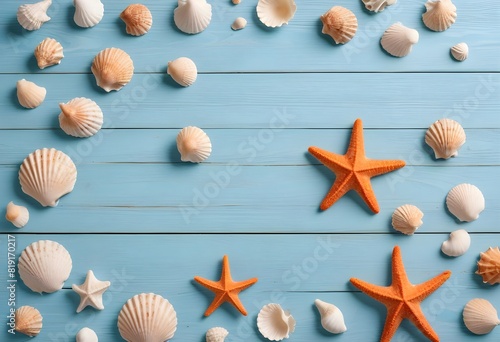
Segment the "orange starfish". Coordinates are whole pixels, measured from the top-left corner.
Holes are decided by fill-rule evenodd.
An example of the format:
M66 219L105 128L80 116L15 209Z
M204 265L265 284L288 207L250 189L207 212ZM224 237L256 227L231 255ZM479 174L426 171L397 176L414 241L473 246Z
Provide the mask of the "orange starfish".
M400 160L374 160L366 158L364 148L362 123L361 119L357 119L354 124L348 149L345 155L340 155L315 147L309 147L309 152L328 168L335 173L336 177L335 181L330 190L320 205L321 210L326 210L350 190L355 190L361 197L372 211L376 213L380 211L374 192L371 185L370 178L396 170L405 166L405 162Z
M420 302L422 301L439 288L451 275L451 271L446 271L432 279L420 284L416 285L411 284L408 280L402 259L400 248L395 246L392 256L392 284L388 287L374 285L355 278L350 279L351 283L356 287L369 296L384 304L388 310L384 329L380 341L383 342L389 342L395 333L403 319L408 319L429 339L434 342L439 342L439 337L433 329L425 317L420 307Z
M247 312L238 297L238 293L256 283L259 279L253 278L242 281L233 281L231 276L229 263L227 255L224 255L223 260L222 271L220 280L216 282L197 276L193 279L197 282L211 291L215 293L215 298L205 312L204 315L208 316L214 312L223 302L229 302L241 313L246 316Z

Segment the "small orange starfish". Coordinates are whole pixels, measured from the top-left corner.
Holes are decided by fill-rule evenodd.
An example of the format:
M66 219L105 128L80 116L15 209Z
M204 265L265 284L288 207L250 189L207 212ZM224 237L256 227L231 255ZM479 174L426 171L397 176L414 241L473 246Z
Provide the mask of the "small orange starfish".
M219 281L215 282L198 276L195 277L194 280L211 291L215 293L215 298L205 312L204 315L208 316L214 312L223 302L229 302L242 314L246 316L247 313L238 296L241 291L256 283L259 279L253 278L242 281L233 281L230 271L229 261L227 255L224 255L223 260L221 277Z
M408 319L429 339L434 342L439 342L439 337L433 329L425 317L420 307L420 302L422 301L439 288L451 275L451 271L446 271L432 279L420 284L416 285L411 284L408 280L402 259L400 248L395 246L392 256L392 283L390 287L377 286L355 278L350 279L351 283L367 295L384 304L388 310L384 329L380 341L383 342L389 342L395 333L403 319Z
M374 160L366 158L364 148L362 123L361 119L357 119L354 124L348 149L345 155L340 155L315 147L309 147L308 151L323 164L336 174L336 180L320 205L321 210L326 210L350 190L355 190L361 197L372 211L376 213L380 211L377 201L370 182L370 178L396 170L405 166L405 162L401 160Z

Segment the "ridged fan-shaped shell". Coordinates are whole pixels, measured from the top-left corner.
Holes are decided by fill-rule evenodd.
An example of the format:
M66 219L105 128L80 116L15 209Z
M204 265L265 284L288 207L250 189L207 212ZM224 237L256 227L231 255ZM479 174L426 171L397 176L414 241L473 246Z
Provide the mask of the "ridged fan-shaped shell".
M87 327L84 327L77 333L76 338L76 342L98 342L98 337L94 330L91 329Z
M446 198L446 203L449 211L461 221L471 222L477 219L485 207L485 200L481 191L475 186L471 184L464 183L456 186L450 190Z
M174 11L174 21L178 29L189 34L196 34L205 30L211 22L212 14L212 6L205 1L207 0L178 0L178 7Z
M418 43L419 39L419 35L417 31L413 29L409 28L398 22L390 26L384 33L381 39L381 44L385 51L391 55L397 57L404 57L410 53L414 44Z
M186 57L181 57L169 62L168 63L167 73L180 85L186 87L192 85L196 81L197 77L197 68L195 63L190 59Z
M89 137L97 133L101 129L103 122L103 114L101 108L92 100L85 98L76 98L63 105L63 103L59 104L61 111L59 118L60 126L64 132L71 136L80 137Z
M290 336L288 335L294 331L296 322L292 315L288 312L282 309L280 305L275 303L271 303L264 306L260 311L257 318L257 325L260 333L266 338L272 341L280 341Z
M246 19L242 17L237 17L231 26L232 30L240 30L246 27L247 23L247 21Z
M479 298L475 298L468 302L464 308L463 313L463 320L466 326L472 333L480 335L486 334L490 332L498 325L500 325L500 320L498 317L497 311L492 304L488 301L484 299Z
M43 324L43 318L40 312L36 308L29 306L20 306L15 312L15 331L26 335L32 337L37 336L40 332L42 328Z
M46 13L52 2L51 0L45 0L32 4L28 4L22 5L18 8L17 15L17 19L20 25L27 30L31 31L40 29L43 24L51 19Z
M35 108L42 104L45 98L46 94L46 89L43 87L37 85L33 82L28 81L24 79L22 79L17 82L17 97L20 104L22 106L29 109Z
M480 253L480 259L477 264L477 268L476 274L480 275L483 279L483 282L492 285L500 283L500 251L499 247L493 248L491 247L485 252Z
M424 215L420 209L413 205L407 204L397 208L394 212L392 216L392 225L394 229L403 233L407 235L411 235L423 224L422 219Z
M182 129L177 136L176 141L178 150L181 155L181 160L187 162L199 163L205 160L210 156L212 149L212 145L210 140L208 136L204 131L197 127L189 126Z
M74 18L75 23L79 26L83 28L87 28L92 27L98 24L102 19L104 15L104 6L100 0L74 0L75 11Z
M39 68L43 69L49 66L60 64L62 59L64 58L63 49L62 45L59 42L52 38L45 38L35 49L34 54Z
M471 240L470 236L466 230L460 229L450 233L449 239L443 242L441 248L442 252L448 256L457 257L462 255L466 253L470 246Z
M353 38L356 33L358 25L357 19L353 12L346 8L339 6L334 6L324 14L320 18L323 24L322 33L330 35L334 39L335 43L340 44L344 44L348 42Z
M398 1L396 0L362 0L364 4L366 9L373 12L379 12L383 11L386 7L394 4Z
M284 24L288 24L289 21L293 18L296 11L297 7L294 0L259 0L256 9L259 20L266 26L271 28L280 27Z
M134 71L134 67L133 62L129 55L123 50L116 48L106 48L97 54L92 63L91 70L96 79L97 85L104 89L107 92L114 90L118 91L131 81Z
M449 0L430 0L425 3L426 11L422 16L423 21L426 26L430 29L434 31L443 31L449 28L455 22L457 15L456 10L456 6Z
M23 206L15 205L12 201L8 203L6 210L6 219L14 225L15 227L20 228L24 227L28 222L29 220L29 212L27 208Z
M131 4L120 14L120 18L125 22L126 26L126 32L131 35L136 36L140 36L145 34L149 31L152 26L153 22L152 15L149 9L145 5L139 4Z
M345 324L343 315L339 308L332 304L316 299L315 304L321 316L321 323L324 329L333 334L337 334L345 332L347 328Z
M454 59L458 61L463 61L467 59L468 57L469 49L467 44L463 42L455 45L450 49L450 51Z
M224 342L225 338L229 335L228 331L224 328L220 327L213 327L208 330L206 334L206 342Z
M433 150L437 159L441 158L446 159L457 156L459 148L466 142L466 135L464 130L458 122L447 118L443 118L433 123L426 132L425 141Z

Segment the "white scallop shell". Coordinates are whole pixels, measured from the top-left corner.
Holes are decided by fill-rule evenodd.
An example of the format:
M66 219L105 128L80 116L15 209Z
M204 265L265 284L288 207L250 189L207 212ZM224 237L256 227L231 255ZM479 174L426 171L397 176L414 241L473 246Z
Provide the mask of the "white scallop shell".
M30 154L23 162L20 168L19 174L19 178L22 189L22 191L35 199L44 207L49 206L53 207L57 205L60 198L73 190L76 181L77 173L76 167L71 158L62 152L55 149L43 148L45 149L39 149Z
M60 64L62 59L64 58L63 49L62 45L53 38L46 38L35 48L34 52L37 62L39 68L43 69L49 66Z
M390 26L384 33L381 39L381 44L385 51L386 51L391 55L397 57L404 57L410 53L414 44L418 43L419 39L418 31L404 26L404 25L398 22Z
M457 15L456 10L456 6L449 0L428 0L425 5L426 11L422 16L423 21L426 26L430 29L434 31L443 31L449 28L455 22Z
M339 308L332 304L316 299L315 304L321 316L321 323L324 329L333 334L337 334L345 332L347 328L345 324L343 315Z
M19 274L25 285L33 291L40 293L44 292L51 293L61 289L64 283L69 277L72 267L72 260L68 251L60 244L56 242L48 240L41 240L33 243L24 249L19 258L18 263Z
M27 208L23 206L15 205L12 201L8 203L6 210L6 219L14 225L15 227L20 228L24 227L28 222L29 220L29 212Z
M231 26L232 30L240 30L246 27L247 23L247 21L246 19L242 17L237 17Z
M264 306L260 311L257 318L257 325L260 333L266 338L272 341L280 341L289 337L289 334L293 332L295 328L296 322L292 315L288 311L284 311L279 304L271 303Z
M74 18L75 23L79 26L83 28L87 28L92 27L98 24L102 19L104 15L104 6L100 0L74 0L75 11Z
M29 109L35 108L42 104L45 98L46 94L46 88L39 86L32 82L28 81L24 79L22 79L17 82L17 97L20 104L22 106Z
M498 325L500 325L500 320L498 317L497 311L490 302L484 299L479 298L475 298L468 302L464 308L463 313L463 319L466 326L471 332L475 334L480 335L486 334L490 332Z
M84 327L77 333L76 338L76 342L98 342L98 337L94 330L91 329L87 327Z
M120 18L125 22L126 26L126 32L131 35L136 36L140 36L145 34L149 31L152 26L153 22L152 15L149 9L145 5L139 4L131 4L120 14Z
M225 338L229 335L228 331L224 328L220 327L213 327L208 330L206 334L206 342L224 342Z
M43 24L51 19L46 13L52 2L51 0L44 0L33 4L28 4L22 5L18 8L17 15L17 19L20 25L27 30L31 31L40 29Z
M103 114L101 108L92 100L85 98L75 98L64 104L59 104L62 112L60 113L59 118L60 125L63 131L69 135L77 137L89 137L97 133L101 129L103 122Z
M190 34L196 34L201 32L207 28L211 21L212 15L212 6L205 1L207 0L178 0L178 7L174 11L174 22L180 31Z
M284 24L288 24L289 21L293 18L296 11L297 7L294 0L259 0L256 9L259 20L266 26L271 28L280 27Z
M389 6L394 4L398 1L396 0L362 0L364 4L366 9L373 12L380 12L384 10L386 6Z
M106 48L98 53L95 57L91 66L91 70L95 77L98 86L102 88L107 92L114 90L118 91L131 81L134 71L134 67L133 62L129 55L124 51L118 48Z
M176 82L182 86L186 87L192 85L196 81L197 77L197 68L194 62L190 59L186 57L181 57L167 63L168 64L167 72Z
M446 159L457 156L459 148L466 142L466 135L464 130L458 122L447 118L443 118L433 123L426 132L425 141L434 151L436 159L442 158Z
M469 49L467 44L463 42L455 45L450 49L450 51L453 57L458 61L463 61L467 59L468 57Z
M443 242L441 248L442 252L448 256L457 257L462 255L466 253L470 246L471 241L470 236L466 230L461 229L459 230L453 231L450 235L448 240Z
M353 12L346 8L341 6L334 6L321 16L320 19L323 24L322 33L330 35L334 40L336 44L344 44L350 41L356 34L358 26L357 18Z
M142 293L133 297L126 302L119 313L118 320L118 329L123 339L130 342L161 342L169 340L173 337L177 326L177 317L173 307L170 302L159 295L151 293Z
M392 216L392 225L394 229L403 233L407 235L411 235L423 224L422 219L424 215L420 209L413 205L407 204L397 208L394 212Z
M205 160L210 156L212 149L212 145L210 140L208 136L204 131L197 127L189 126L182 129L178 134L176 139L177 145L178 150L181 155L181 160L187 162L199 163Z
M483 280L483 282L492 285L496 284L500 284L500 250L498 246L494 248L490 246L487 251L480 253L480 259L477 263L477 270L475 273L481 276Z
M28 336L31 337L37 336L40 332L42 328L43 324L43 318L40 312L36 308L29 306L23 306L18 308L15 312L15 331L19 332Z
M450 190L446 198L446 203L449 211L461 221L471 222L477 219L485 207L485 200L481 191L474 185L464 183L456 186Z

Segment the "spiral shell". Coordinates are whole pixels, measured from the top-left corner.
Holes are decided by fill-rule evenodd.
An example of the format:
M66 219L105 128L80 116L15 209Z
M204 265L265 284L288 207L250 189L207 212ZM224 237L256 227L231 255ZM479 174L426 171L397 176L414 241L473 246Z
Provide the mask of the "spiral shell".
M384 50L394 57L403 57L407 55L411 52L412 48L419 40L419 36L418 31L407 27L402 24L398 22L390 26L384 33L381 39L381 44Z
M259 0L256 9L258 18L265 26L273 28L280 27L284 24L288 24L289 21L293 18L296 11L297 7L294 0Z
M18 8L17 15L17 19L20 25L27 30L31 31L40 29L43 24L51 19L46 13L52 2L51 0L45 0L32 4L28 4L22 5Z
M296 322L292 315L288 312L283 310L279 304L271 303L264 306L260 311L257 318L257 325L260 333L266 338L272 341L280 341L289 337L289 334L294 332Z
M197 77L197 68L194 62L190 59L186 57L181 57L169 62L168 63L167 73L181 86L187 87L191 85L196 81Z
M49 66L60 64L62 59L64 58L63 49L62 45L53 38L46 38L35 48L34 53L39 68L43 69Z
M15 331L26 335L30 337L37 336L40 332L42 328L43 324L43 318L39 311L35 308L30 306L23 306L18 308L15 312Z
M103 113L99 106L92 100L85 98L76 98L63 105L63 103L59 104L61 111L62 111L59 116L59 120L61 128L66 134L77 137L89 137L97 133L101 129L103 122Z
M394 212L392 216L392 225L394 229L399 231L407 235L411 235L423 224L422 219L424 215L420 209L413 205L407 204L397 208Z
M357 19L353 12L346 8L339 6L334 6L324 14L320 18L323 24L322 33L330 35L334 39L335 43L340 44L344 44L348 42L353 38L356 33L358 25Z
M446 198L446 203L449 211L461 221L471 222L477 219L485 207L485 200L481 191L474 185L463 183L452 188L449 192Z
M487 251L480 253L480 259L477 263L477 269L476 273L482 277L484 283L487 283L491 285L498 284L500 283L500 251L499 247L494 247L496 248L489 247Z
M151 12L149 10L145 5L139 4L131 4L120 14L120 18L125 22L126 26L126 32L131 35L136 36L140 36L145 34L149 31L152 26L153 21Z
M134 68L133 62L129 55L121 49L115 48L107 48L98 53L94 59L91 68L91 70L96 79L97 85L104 89L107 93L113 90L118 91L131 81L133 76Z
M463 313L463 320L466 326L472 333L480 335L486 334L490 332L498 325L500 325L500 320L498 317L497 311L490 302L484 299L479 298L475 298L468 302L464 308Z
M443 118L433 123L426 132L425 141L433 150L437 159L441 158L446 159L457 156L459 148L466 142L466 135L464 130L459 123L451 119Z
M452 232L447 240L442 243L441 249L443 253L449 256L456 257L460 256L466 253L470 246L471 240L470 236L466 230L461 229Z
M443 31L449 28L455 22L457 15L456 10L456 6L449 0L430 0L425 3L426 11L422 16L423 21L426 26L430 29L434 31Z
M347 328L344 322L344 318L342 313L339 308L332 304L316 299L315 304L321 316L321 323L324 329L333 334L337 334L345 332Z
M20 104L22 106L29 109L35 108L42 104L45 99L46 93L46 88L39 86L32 82L28 81L24 79L22 79L17 82L17 97Z

